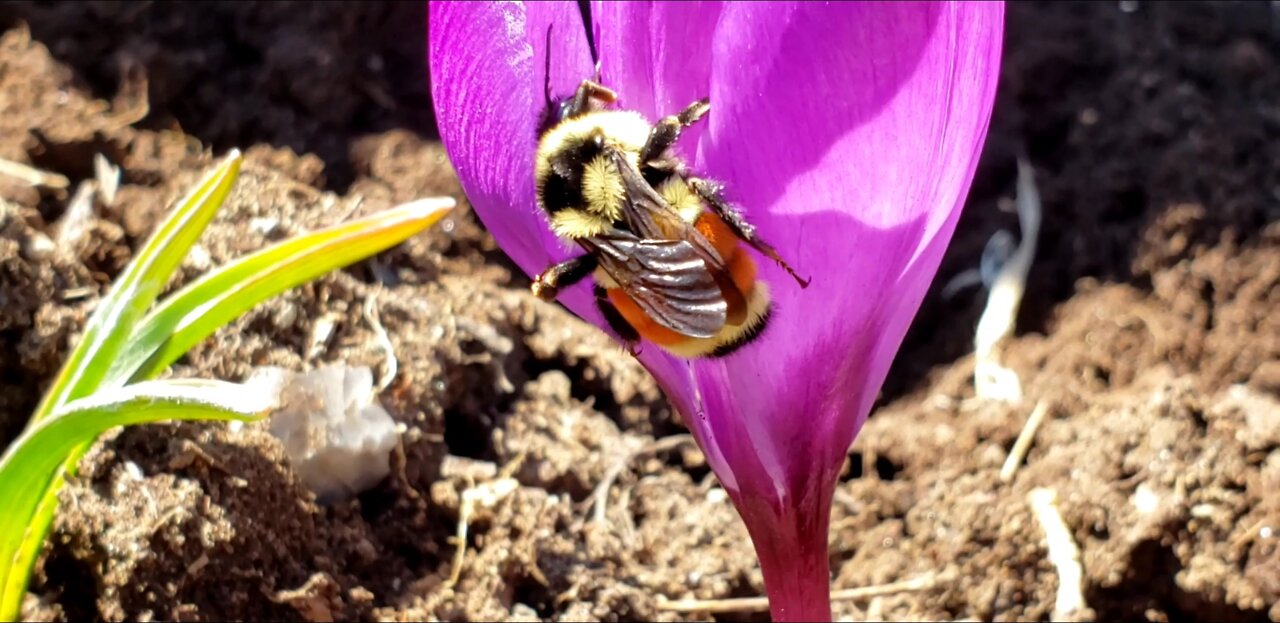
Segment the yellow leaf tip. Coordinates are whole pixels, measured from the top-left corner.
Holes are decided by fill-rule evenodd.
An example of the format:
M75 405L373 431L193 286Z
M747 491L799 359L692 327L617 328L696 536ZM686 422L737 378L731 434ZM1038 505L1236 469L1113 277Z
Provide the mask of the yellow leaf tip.
M420 210L430 212L447 210L456 207L457 203L454 198L446 196L423 198L404 203L400 207L405 209Z
M429 219L429 225L434 223L444 216L446 212L456 207L457 202L454 198L445 196L416 199L397 206L392 209L408 212L413 219Z
M233 148L227 152L223 159L219 161L213 171L210 175L217 176L224 176L228 175L237 176L244 160L242 153L239 149Z

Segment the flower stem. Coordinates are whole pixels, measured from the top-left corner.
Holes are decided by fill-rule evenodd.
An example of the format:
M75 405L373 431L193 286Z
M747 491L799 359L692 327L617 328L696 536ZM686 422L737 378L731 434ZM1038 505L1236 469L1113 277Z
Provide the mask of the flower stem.
M760 563L773 621L831 621L828 533L829 516L828 505L818 505L821 511L809 512L802 508L783 508L779 514L766 503L750 503L738 505L751 537Z

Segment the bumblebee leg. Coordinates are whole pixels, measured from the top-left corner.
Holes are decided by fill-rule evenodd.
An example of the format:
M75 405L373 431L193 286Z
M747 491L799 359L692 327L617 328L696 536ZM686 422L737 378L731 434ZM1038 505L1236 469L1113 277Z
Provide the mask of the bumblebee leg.
M568 287L580 282L594 271L598 265L596 258L589 254L567 260L554 265L545 270L536 278L531 286L531 290L538 298L548 301L555 300L561 288Z
M607 104L616 101L618 95L614 91L592 80L584 80L577 89L574 96L567 106L564 111L564 118L571 118L579 116L589 111L589 105L592 99Z
M636 354L635 345L640 341L640 334L625 319L608 298L606 289L598 284L593 289L597 305L609 326L625 344L632 355Z
M690 177L685 180L689 186L738 237L767 257L775 261L785 270L804 288L808 286L811 280L802 278L781 258L777 251L757 234L755 229L743 216L740 212L725 200L721 193L720 185L698 178Z
M678 114L665 117L654 126L645 145L642 149L639 158L640 163L646 163L659 157L672 145L677 141L683 129L695 123L707 113L710 107L708 97L695 102Z

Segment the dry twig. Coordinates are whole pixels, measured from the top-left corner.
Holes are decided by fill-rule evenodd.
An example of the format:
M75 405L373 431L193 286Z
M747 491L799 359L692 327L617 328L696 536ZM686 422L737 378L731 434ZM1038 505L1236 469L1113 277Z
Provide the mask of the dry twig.
M0 159L0 174L16 178L32 186L40 186L59 190L68 188L70 183L67 177L57 173L43 171L22 163L8 160Z
M865 617L864 618L867 623L876 622L881 622L885 621L884 616L884 599L881 595L871 599L867 608Z
M1049 410L1049 403L1042 399L1035 407L1015 442L1000 472L1000 480L1006 483L1011 482L1017 469L1024 460L1039 427L1045 418Z
M1059 584L1051 621L1075 621L1088 609L1082 593L1083 573L1079 550L1057 507L1057 494L1053 489L1037 488L1028 493L1027 501L1045 533L1049 560L1056 570Z
M117 93L112 102L107 117L110 124L119 127L132 125L144 119L150 114L149 93L149 82L145 64L132 55L125 55L118 58L119 85Z
M675 612L692 612L709 614L735 612L755 612L768 610L769 606L767 597L758 597L704 600L690 599L667 601L660 597L656 607L658 611ZM838 590L831 592L831 602L861 600L900 593L927 590L936 586L939 578L933 573L929 573L911 579L887 584Z

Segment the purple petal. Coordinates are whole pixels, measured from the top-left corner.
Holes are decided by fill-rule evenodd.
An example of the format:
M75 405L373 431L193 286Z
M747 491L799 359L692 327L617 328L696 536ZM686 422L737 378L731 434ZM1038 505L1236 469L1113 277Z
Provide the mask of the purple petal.
M753 533L774 601L794 618L822 614L799 594L808 583L794 578L799 566L825 578L825 549L810 557L800 534L825 535L831 489L841 462L867 414L950 239L985 136L997 79L1003 20L1003 5L956 3L731 3L706 7L597 2L596 16L602 73L631 105L655 119L709 94L713 103L705 134L682 139L685 154L696 154L693 168L723 182L765 239L814 284L804 291L768 260L761 261L761 275L770 285L777 305L771 326L759 342L722 362L695 363L694 413L683 412ZM770 550L783 552L788 560L771 560Z
M686 415L726 486L735 490L738 472L756 481L765 473L779 492L790 489L788 471L808 472L815 463L837 467L869 408L950 237L984 138L997 75L1003 15L1002 4L928 3L596 3L593 10L603 81L619 91L623 104L656 119L710 94L713 103L705 135L687 134L680 145L699 171L726 183L730 195L780 254L815 283L805 291L768 260L761 261L761 275L771 286L777 306L774 322L758 343L721 363L696 363L696 393L701 390L703 407ZM730 459L713 456L737 449L748 455ZM805 456L804 464L787 466L785 456Z
M621 106L642 112L653 120L677 112L691 103L709 95L712 61L710 45L723 9L721 2L610 2L595 0L592 5L603 82L619 90ZM684 144L694 143L685 138Z
M526 8L514 3L432 2L429 7L428 28L432 92L441 136L468 197L479 215L512 259L526 271L536 275L550 262L558 245L535 204L533 178L533 156L537 143L537 123L545 105L544 85L547 31L551 27L551 87L556 94L570 93L591 70L590 52L578 8L571 2L539 3Z
M982 3L838 3L830 5L799 3L735 3L724 8L714 40L709 129L699 147L701 169L724 182L762 233L797 270L814 278L811 287L803 291L779 268L763 261L761 275L772 285L777 305L775 321L757 345L720 364L699 364L697 372L711 428L743 445L725 454L753 454L772 477L772 489L792 491L818 467L834 473L871 406L906 329L935 272L959 214L985 136L997 78L1003 16L1003 5Z

